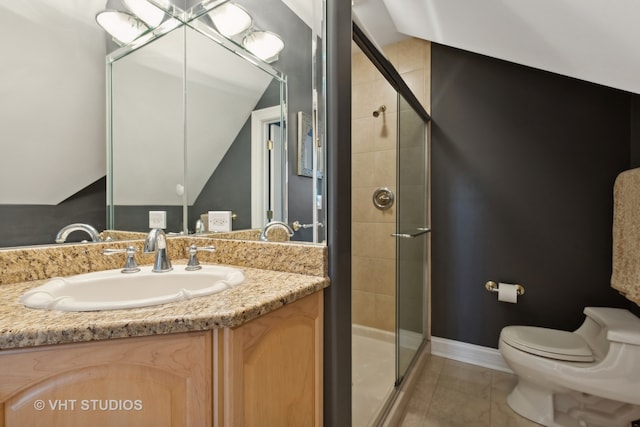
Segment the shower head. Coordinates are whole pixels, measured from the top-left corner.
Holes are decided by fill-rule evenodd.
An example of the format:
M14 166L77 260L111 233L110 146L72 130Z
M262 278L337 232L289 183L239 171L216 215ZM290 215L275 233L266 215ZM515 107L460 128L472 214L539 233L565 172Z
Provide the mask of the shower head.
M378 117L380 114L385 112L387 107L385 105L381 105L377 110L373 111L373 117Z

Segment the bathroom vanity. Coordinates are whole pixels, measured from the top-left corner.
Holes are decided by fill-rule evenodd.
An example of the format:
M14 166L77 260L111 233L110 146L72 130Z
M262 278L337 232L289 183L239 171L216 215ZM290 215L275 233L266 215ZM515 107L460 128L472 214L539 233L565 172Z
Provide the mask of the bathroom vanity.
M210 296L155 306L121 310L82 312L28 309L17 298L27 290L44 282L39 280L0 285L0 426L137 425L172 426L207 426L322 425L322 338L323 288L329 285L325 274L311 275L242 266L246 283ZM305 254L317 250L311 246L274 243L261 246L281 252L299 249ZM254 244L242 242L242 252L251 251ZM219 241L222 249L235 243ZM272 267L287 270L272 259ZM327 248L317 247L322 259ZM310 271L314 271L313 262L306 262Z

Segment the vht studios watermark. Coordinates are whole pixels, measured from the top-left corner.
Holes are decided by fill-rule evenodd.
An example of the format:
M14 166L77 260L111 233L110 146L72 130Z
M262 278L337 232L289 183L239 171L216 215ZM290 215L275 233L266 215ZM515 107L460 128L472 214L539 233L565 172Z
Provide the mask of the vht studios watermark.
M35 400L33 406L37 411L42 411L47 409L53 411L139 411L143 410L143 404L142 400L118 399L50 399L46 400Z

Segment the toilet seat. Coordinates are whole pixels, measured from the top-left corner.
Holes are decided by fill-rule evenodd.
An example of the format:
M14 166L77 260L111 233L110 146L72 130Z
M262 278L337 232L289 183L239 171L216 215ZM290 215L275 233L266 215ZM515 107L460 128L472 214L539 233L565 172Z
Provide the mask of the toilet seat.
M526 326L509 326L502 329L501 338L505 343L524 352L548 358L557 360L579 362L591 362L595 361L592 351L582 337L576 333L546 328Z

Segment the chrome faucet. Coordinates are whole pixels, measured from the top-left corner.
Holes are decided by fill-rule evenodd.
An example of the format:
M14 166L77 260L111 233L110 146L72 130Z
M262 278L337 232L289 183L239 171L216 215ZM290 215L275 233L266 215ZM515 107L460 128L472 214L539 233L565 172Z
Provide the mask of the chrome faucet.
M100 237L99 232L92 226L87 224L79 223L73 223L75 224L70 224L62 228L57 234L55 238L55 243L65 243L67 238L72 232L77 231L83 231L87 233L90 237L93 242L99 242L103 240Z
M267 233L271 228L278 227L285 229L291 238L294 234L294 230L287 224L283 222L279 221L272 221L268 223L267 223L260 234L259 239L262 241L268 241L267 234Z
M172 270L172 266L168 254L166 244L166 237L165 232L161 229L156 228L150 230L145 240L143 252L148 253L156 252L156 255L152 272L162 273L163 272L168 272Z

